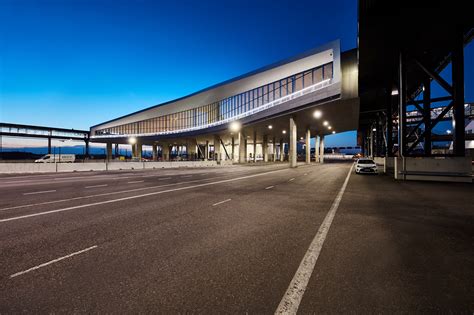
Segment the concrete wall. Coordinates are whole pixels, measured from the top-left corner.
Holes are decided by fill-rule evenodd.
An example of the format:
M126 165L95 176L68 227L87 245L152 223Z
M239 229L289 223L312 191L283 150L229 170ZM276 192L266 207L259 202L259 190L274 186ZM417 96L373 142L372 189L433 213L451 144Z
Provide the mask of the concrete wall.
M395 179L406 180L444 181L451 182L468 182L472 183L472 174L471 157L460 157L432 158L409 158L411 157L404 158L394 157L394 173Z
M202 167L207 167L228 166L232 165L232 161L221 161L220 165L215 161L181 161L179 162L114 162L106 163L102 162L80 163L8 163L0 163L0 174L27 173L44 173L65 172L98 171L104 171L142 169L180 168L187 167L193 168Z

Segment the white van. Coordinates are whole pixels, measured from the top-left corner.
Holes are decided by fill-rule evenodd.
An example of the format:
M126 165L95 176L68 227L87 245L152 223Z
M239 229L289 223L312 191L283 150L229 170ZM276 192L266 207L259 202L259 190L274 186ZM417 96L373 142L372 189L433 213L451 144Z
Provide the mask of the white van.
M47 154L45 155L39 159L35 160L35 163L60 163L58 162L65 163L71 163L75 162L75 154Z

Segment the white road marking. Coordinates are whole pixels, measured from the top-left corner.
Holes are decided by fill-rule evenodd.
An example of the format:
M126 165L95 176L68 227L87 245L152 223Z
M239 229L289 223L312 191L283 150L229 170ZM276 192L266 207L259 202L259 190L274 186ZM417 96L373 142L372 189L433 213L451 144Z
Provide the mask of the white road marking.
M57 191L55 190L50 190L46 191L39 191L33 192L23 193L23 195L27 195L40 194L55 192Z
M274 186L269 186L265 188L266 190L274 188Z
M288 180L290 181L290 182L294 180L296 178L292 178Z
M284 171L289 169L280 169L262 173L250 175L234 178L221 180L213 182L200 184L189 186L171 189L155 192L132 196L109 200L87 204L75 206L68 207L54 210L46 211L25 215L7 218L5 219L0 219L0 223L17 220L38 216L61 212L69 211L77 209L106 204L145 197L177 191L193 189L195 188L208 186L215 185L223 183L236 181L251 178L267 175L273 173Z
M60 261L86 252L96 248L99 246L95 245L79 251L78 251L62 257L58 258L42 264L36 266L20 272L18 272L9 276L11 278L13 278L27 273L38 269L49 265Z
M306 174L308 173L304 173L304 176L308 175Z
M129 181L128 184L140 183L144 182L144 180L141 180L137 181Z
M231 201L231 199L227 199L222 201L221 201L214 204L211 206L216 206L227 202L230 201Z
M100 185L95 185L89 186L85 186L86 189L101 187L105 187L109 185L107 184L102 184Z
M164 177L166 178L162 178L158 179L159 181L171 179L171 177Z
M0 208L0 211L4 211L22 208L51 204L70 201L90 198L99 197L118 194L128 193L138 191L147 190L165 187L180 185L185 184L205 181L223 177L226 176L218 176L216 177L196 180L186 181L175 183L146 187L137 188L119 191L90 195L86 196L76 197L65 199L56 200L30 204L14 206L4 208ZM172 177L164 178L165 179L169 179Z
M158 175L154 174L156 175L147 175L141 176L145 178L146 177L155 177L160 175Z
M330 208L324 220L309 247L282 299L278 307L275 312L275 314L296 314L318 258L327 235L346 188L352 171L353 165L352 165L348 173L344 182Z
M186 178L194 176L192 175L187 175L183 176L180 177L185 178Z

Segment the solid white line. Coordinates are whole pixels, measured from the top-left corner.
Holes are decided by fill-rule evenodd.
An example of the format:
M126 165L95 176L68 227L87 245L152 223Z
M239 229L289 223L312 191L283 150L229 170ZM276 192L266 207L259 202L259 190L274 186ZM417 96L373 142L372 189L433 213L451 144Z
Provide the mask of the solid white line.
M292 178L288 180L290 181L290 182L294 180L296 178Z
M145 180L141 180L139 181L129 181L128 184L139 183L145 182L143 181Z
M107 184L102 184L100 185L95 185L89 186L85 186L86 189L100 187L105 187L109 185Z
M219 205L226 202L231 201L231 199L227 199L216 203L211 206L214 206Z
M274 188L274 186L269 186L265 188L266 190Z
M49 265L60 261L74 256L89 251L98 247L99 246L95 245L88 248L78 251L62 257L58 258L42 264L36 266L20 272L10 275L10 279L24 274L38 269Z
M199 184L196 185L177 188L143 194L115 199L92 203L53 210L41 212L20 216L7 218L5 219L0 219L0 223L22 219L27 218L44 215L72 210L99 205L118 202L127 200L134 199L156 195L166 193L202 187L241 180L256 177L267 175L272 173L279 172L287 170L288 169L280 169L267 172L234 178L216 181L214 182Z
M164 177L166 178L162 178L158 179L159 181L171 179L171 177Z
M186 178L194 176L192 175L187 175L183 176L180 177L185 178Z
M54 192L56 192L56 190L50 190L46 191L39 191L35 192L23 193L23 195L27 195L40 194Z
M276 314L296 314L318 258L327 235L346 188L352 171L353 165L352 165L341 188L340 189L331 207L319 229L311 243L292 280L275 313Z

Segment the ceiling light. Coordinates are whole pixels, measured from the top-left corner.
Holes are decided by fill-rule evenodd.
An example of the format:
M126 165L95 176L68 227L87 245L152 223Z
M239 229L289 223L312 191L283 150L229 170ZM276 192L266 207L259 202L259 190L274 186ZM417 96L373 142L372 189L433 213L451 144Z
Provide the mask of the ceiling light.
M324 126L328 126L329 125L328 121L324 121L323 124Z
M285 134L286 134L286 130L283 130L282 133Z
M320 110L316 110L315 112L314 110L313 117L317 119L318 119L322 116L322 112Z
M129 144L135 144L137 141L138 140L134 137L130 137L128 140Z
M336 132L337 131L332 131L332 134L335 134Z
M241 126L240 122L236 121L234 121L230 123L229 127L230 131L235 132L239 132L241 128Z
M274 127L272 125L268 125L268 129L272 130L271 129Z
M333 128L330 126L328 126L328 129L331 130Z

